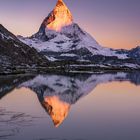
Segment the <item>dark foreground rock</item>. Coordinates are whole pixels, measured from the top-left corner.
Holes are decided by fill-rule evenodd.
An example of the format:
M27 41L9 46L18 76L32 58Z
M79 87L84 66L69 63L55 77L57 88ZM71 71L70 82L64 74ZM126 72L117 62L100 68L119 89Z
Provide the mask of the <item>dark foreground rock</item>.
M42 55L38 53L35 49L28 46L17 39L17 37L10 32L1 25L0 26L0 72L1 74L16 73L25 73L29 71L36 71L39 67L41 70L41 67L47 67L48 65L48 60Z

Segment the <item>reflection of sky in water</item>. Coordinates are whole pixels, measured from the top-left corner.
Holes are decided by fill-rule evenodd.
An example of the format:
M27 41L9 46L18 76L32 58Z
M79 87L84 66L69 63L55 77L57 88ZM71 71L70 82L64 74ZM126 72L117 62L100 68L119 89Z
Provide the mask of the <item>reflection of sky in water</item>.
M98 85L91 93L77 101L75 104L72 104L69 113L67 117L61 125L57 128L55 128L52 122L50 117L41 105L35 93L28 89L24 88L20 88L16 89L6 96L1 99L0 104L1 107L14 112L24 112L24 114L28 114L30 116L37 116L42 118L33 119L32 123L33 124L27 127L20 124L20 131L14 136L10 137L10 140L23 140L21 139L40 140L41 138L44 140L62 140L62 138L68 140L89 140L93 139L110 140L125 140L140 139L139 128L140 130L140 107L139 102L140 96L139 92L140 90L140 86L137 86L128 82L109 82L111 83L102 84Z

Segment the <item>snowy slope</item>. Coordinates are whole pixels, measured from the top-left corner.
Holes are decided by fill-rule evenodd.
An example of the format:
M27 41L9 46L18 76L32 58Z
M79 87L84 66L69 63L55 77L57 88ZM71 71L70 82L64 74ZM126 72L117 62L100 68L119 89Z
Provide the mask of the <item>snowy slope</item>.
M80 28L78 25L73 23L73 24L63 28L61 32L59 32L48 30L46 31L45 35L48 39L45 41L44 39L43 41L39 39L34 36L31 38L20 38L21 41L32 47L33 47L40 52L58 52L62 53L67 54L69 55L69 51L77 51L80 49L85 49L89 51L93 55L98 55L111 56L115 56L121 59L123 59L127 58L127 55L125 54L117 54L116 51L108 48L103 47L98 44L95 39L94 39L87 33L81 29ZM78 31L79 30L81 31Z

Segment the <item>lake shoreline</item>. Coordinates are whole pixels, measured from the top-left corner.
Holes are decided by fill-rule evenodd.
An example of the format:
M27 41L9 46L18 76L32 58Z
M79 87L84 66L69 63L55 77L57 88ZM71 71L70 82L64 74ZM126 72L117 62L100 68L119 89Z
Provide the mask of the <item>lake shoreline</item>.
M138 72L139 74L140 70L138 69L139 70L135 69L111 69L99 68L97 67L85 69L81 68L77 68L69 69L54 67L45 69L47 68L45 67L42 69L38 69L32 70L34 69L19 70L7 72L0 72L0 76L18 75L32 75L47 74L61 74L59 75L68 74L96 74L111 73L116 73L120 72L125 73L136 73Z

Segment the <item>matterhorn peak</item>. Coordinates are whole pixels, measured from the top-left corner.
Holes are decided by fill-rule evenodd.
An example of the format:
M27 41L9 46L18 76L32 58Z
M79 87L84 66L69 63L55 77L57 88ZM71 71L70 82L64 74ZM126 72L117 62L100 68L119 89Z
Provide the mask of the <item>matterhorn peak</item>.
M43 25L45 25L46 29L53 30L59 32L61 29L62 28L66 26L70 25L74 22L73 21L72 15L70 11L66 5L63 1L64 0L58 0L56 5L52 12L48 15L48 17L44 20Z

